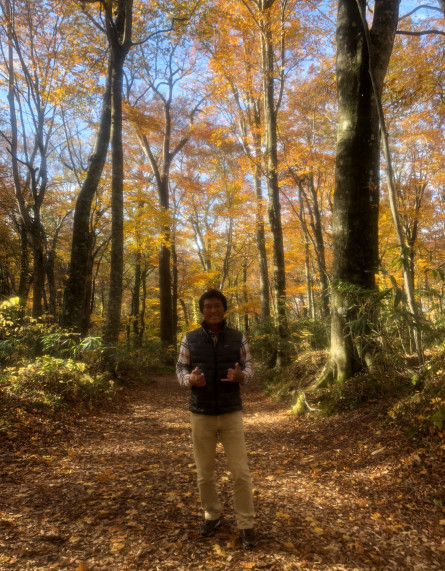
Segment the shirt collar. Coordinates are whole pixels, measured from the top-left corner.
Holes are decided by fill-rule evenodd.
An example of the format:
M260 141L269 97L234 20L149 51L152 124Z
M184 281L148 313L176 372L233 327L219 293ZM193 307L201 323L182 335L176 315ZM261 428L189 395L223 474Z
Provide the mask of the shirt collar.
M219 330L215 332L214 332L209 329L208 328L205 321L202 322L201 325L206 332L211 335L217 337L226 327L226 320L224 319Z

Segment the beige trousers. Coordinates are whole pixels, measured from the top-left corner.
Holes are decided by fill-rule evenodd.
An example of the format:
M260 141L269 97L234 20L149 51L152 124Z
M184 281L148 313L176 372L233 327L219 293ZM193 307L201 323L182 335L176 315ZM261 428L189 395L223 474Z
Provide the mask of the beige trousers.
M222 507L218 495L215 478L215 468L216 446L218 441L222 442L233 481L233 494L234 508L237 525L239 529L253 528L254 524L254 515L252 485L250 472L248 466L241 411L219 415L204 415L191 413L191 420L194 454L197 470L197 482L205 518L211 520L217 519L221 515Z

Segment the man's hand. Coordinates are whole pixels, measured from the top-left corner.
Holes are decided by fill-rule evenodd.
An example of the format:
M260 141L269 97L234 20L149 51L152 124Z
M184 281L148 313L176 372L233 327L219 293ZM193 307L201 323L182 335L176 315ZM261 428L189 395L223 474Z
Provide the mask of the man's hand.
M239 365L240 364L236 362L234 370L233 368L229 368L227 374L227 378L223 379L220 380L223 382L232 382L241 383L244 379L244 375Z
M191 372L190 377L190 385L198 387L202 387L206 385L206 382L204 373L200 373L198 367L197 367Z

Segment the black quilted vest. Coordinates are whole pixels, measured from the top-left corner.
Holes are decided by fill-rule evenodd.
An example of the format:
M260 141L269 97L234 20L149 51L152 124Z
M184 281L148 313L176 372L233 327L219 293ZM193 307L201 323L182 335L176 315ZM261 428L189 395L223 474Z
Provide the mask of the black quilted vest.
M221 379L226 378L228 369L234 368L236 363L240 363L242 333L225 325L219 336L215 347L209 333L202 327L187 334L187 339L190 349L192 371L197 366L205 375L206 383L205 387L191 387L190 410L194 413L212 415L223 414L241 410L242 406L239 383L221 382Z

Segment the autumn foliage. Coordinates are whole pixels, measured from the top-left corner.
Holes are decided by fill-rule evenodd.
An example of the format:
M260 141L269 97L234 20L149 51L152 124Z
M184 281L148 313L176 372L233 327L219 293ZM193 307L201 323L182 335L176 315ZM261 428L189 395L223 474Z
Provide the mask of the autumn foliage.
M270 367L297 359L303 352L328 350L333 268L333 200L335 181L337 114L334 6L324 3L245 0L171 3L143 0L121 3L116 11L111 0L57 2L45 0L37 13L29 0L5 0L0 3L1 91L5 102L0 113L0 211L0 299L20 299L15 326L30 315L51 333L58 323L70 325L68 333L99 339L110 325L111 311L119 342L107 332L104 354L113 349L122 363L159 364L159 343L171 364L179 335L200 322L197 298L208 285L222 288L230 301L229 321L249 334L257 357ZM407 252L401 254L389 207L385 177L380 177L377 291L357 290L358 284L338 283L357 310L344 329L363 358L361 364L372 376L406 369L406 356L416 353L416 332L421 329L423 348L427 360L440 349L444 328L444 187L442 79L440 32L424 34L422 30L440 30L443 23L440 11L429 8L402 18L381 95L391 143L395 190ZM83 258L80 282L73 281L74 223L84 183L98 157L96 142L109 115L111 139L117 128L115 111L105 114L108 82L125 39L126 52L122 62L122 142L103 140L103 163L84 215ZM419 315L412 316L402 276L404 263L411 276ZM81 315L66 313L69 285L79 283ZM123 29L118 50L112 31ZM121 248L121 259L116 265L112 253ZM112 233L120 215L121 234ZM6 327L2 342L10 341L11 331ZM116 188L123 202L116 211ZM113 159L122 150L120 167Z

